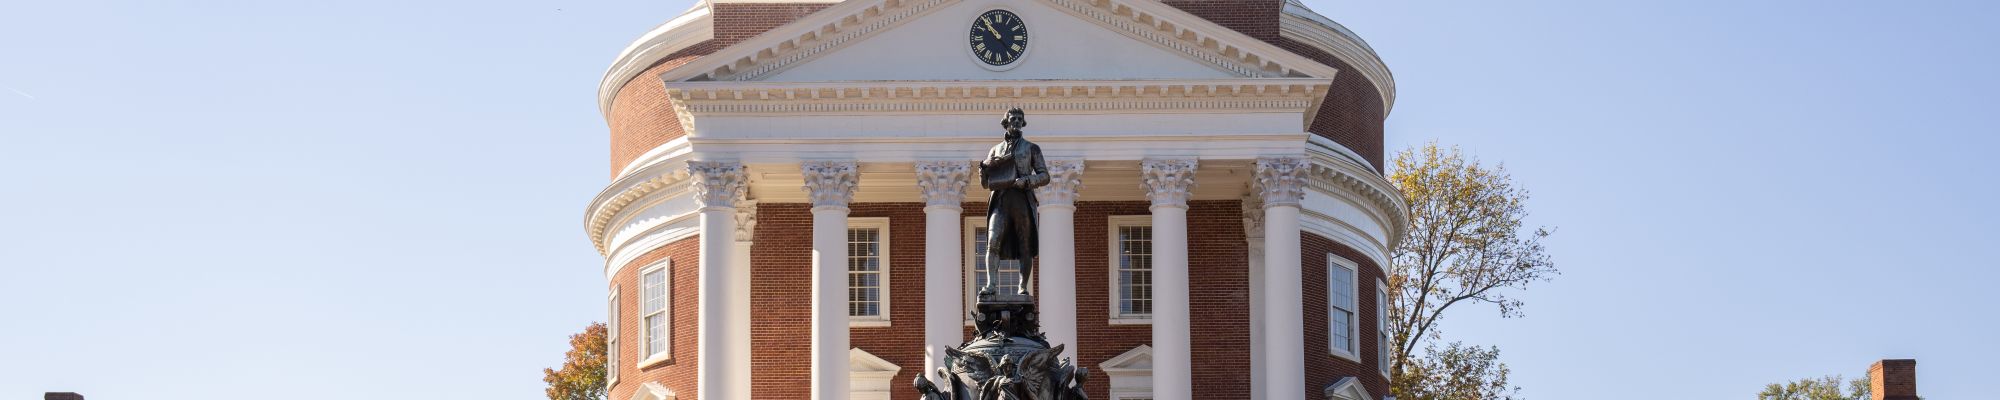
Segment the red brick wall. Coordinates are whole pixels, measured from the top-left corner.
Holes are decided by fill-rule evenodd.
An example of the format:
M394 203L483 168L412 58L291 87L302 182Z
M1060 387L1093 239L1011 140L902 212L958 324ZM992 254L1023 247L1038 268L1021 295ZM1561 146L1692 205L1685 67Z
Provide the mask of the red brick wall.
M1374 164L1378 172L1382 172L1384 155L1383 141L1384 137L1383 122L1387 115L1376 87L1357 70L1332 55L1312 47L1289 39L1280 38L1271 42L1283 48L1341 70L1334 80L1312 124L1308 127L1308 131L1336 142L1348 148Z
M684 398L692 398L696 395L698 342L697 324L698 316L698 237L689 237L652 250L622 267L612 279L611 286L619 291L619 348L610 350L619 352L619 365L606 368L619 368L619 382L611 388L610 398L627 399L643 382L656 381ZM641 358L644 323L642 317L642 289L638 279L639 271L664 258L672 258L669 276L672 288L670 294L671 360L642 370L636 367Z
M834 5L834 3L797 3L793 4L775 3L724 3L712 5L715 40L721 46L731 45L756 36L777 27L797 20L818 11Z
M1388 394L1387 380L1379 371L1376 347L1378 339L1376 308L1376 283L1385 279L1379 268L1365 256L1357 251L1312 233L1302 233L1302 276L1303 288L1307 394L1321 393L1325 386L1342 377L1358 377L1370 394L1380 397ZM1336 255L1358 264L1357 319L1359 336L1357 349L1362 362L1358 363L1332 355L1330 347L1330 319L1327 266L1329 254Z
M828 7L833 3L797 4L742 3L738 4L715 4L712 9L715 26L715 38L668 55L624 84L614 96L607 118L610 128L611 174L615 175L634 159L668 141L684 136L683 130L667 99L663 83L657 78L659 74L688 63L702 56Z
M1272 41L1279 37L1279 18L1283 5L1283 0L1164 0L1163 2L1176 8L1261 40Z
M658 78L658 74L693 61L716 50L713 40L686 48L669 55L660 62L632 78L614 96L606 117L610 133L610 173L614 178L628 164L641 155L669 141L684 136L683 129L671 107L663 82Z

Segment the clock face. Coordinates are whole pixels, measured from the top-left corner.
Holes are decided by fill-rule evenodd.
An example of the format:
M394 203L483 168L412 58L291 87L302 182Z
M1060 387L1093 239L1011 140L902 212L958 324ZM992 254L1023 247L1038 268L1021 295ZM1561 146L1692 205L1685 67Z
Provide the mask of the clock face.
M969 33L969 43L972 55L988 65L997 66L1004 66L1019 60L1028 48L1028 33L1024 22L1014 13L1003 10L992 10L984 13L972 22Z

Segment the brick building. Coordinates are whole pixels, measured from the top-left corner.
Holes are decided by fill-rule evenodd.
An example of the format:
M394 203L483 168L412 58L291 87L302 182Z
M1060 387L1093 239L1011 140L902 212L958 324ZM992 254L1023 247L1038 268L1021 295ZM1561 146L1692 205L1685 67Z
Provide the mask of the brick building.
M912 378L937 367L942 350L967 339L970 292L983 282L984 191L971 184L973 161L1001 139L1001 114L1014 106L1028 111L1027 137L1045 150L1055 182L1039 191L1041 254L1034 278L1045 333L1091 374L1087 387L1094 399L1383 399L1387 392L1382 324L1384 264L1408 217L1395 189L1383 177L1382 123L1395 99L1389 70L1359 36L1292 0L708 0L635 40L607 71L598 96L611 132L611 183L587 206L586 233L607 259L613 399L916 399Z

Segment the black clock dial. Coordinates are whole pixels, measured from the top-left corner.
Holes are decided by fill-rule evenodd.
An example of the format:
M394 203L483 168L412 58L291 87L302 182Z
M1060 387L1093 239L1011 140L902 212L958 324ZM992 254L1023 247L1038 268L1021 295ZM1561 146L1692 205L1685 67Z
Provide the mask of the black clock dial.
M1028 42L1028 32L1023 21L1013 13L1005 10L992 10L984 13L972 22L969 33L969 43L972 55L988 65L1003 66L1017 61L1027 50Z

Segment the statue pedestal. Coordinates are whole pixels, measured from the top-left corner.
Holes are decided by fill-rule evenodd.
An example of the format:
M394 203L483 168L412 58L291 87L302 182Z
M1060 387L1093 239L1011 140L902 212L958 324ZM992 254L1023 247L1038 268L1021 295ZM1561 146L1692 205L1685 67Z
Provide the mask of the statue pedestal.
M1073 366L1069 360L1061 357L1063 345L1051 346L1039 330L1034 296L1018 294L989 294L979 296L972 315L975 327L975 337L957 348L946 348L946 364L930 377L919 376L914 383L926 400L1086 400L1082 387L1088 374L1087 369ZM939 379L935 385L931 378Z

